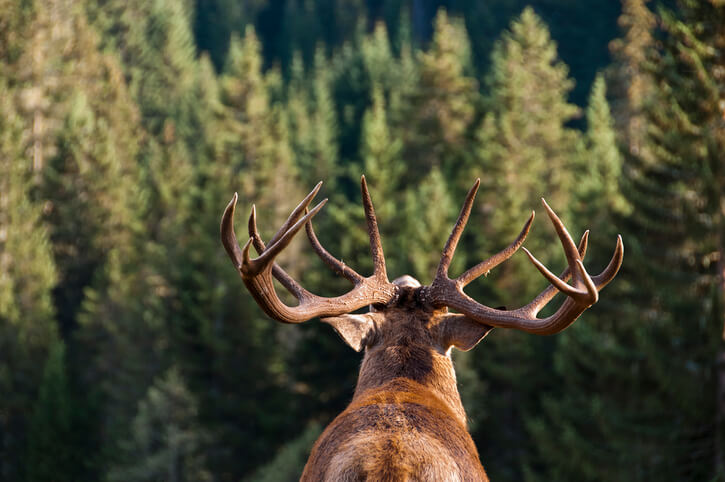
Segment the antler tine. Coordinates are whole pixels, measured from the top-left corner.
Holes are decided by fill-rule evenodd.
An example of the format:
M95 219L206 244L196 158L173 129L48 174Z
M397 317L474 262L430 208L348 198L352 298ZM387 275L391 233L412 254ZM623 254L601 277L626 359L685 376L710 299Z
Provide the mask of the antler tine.
M562 244L569 267L573 269L576 265L575 261L579 258L577 247L560 218L556 214L548 204L543 197L541 201L553 225ZM587 278L586 272L582 270L581 272L572 271L573 280L576 284L580 277ZM530 259L533 257L528 252Z
M322 245L316 235L310 220L305 226L307 235L313 248L320 258L335 272L341 275L357 286L359 284L365 279L363 277L351 268L330 254Z
M508 259L520 248L529 232L536 213L532 211L531 216L525 224L517 238L507 247L491 257L466 271L462 275L457 278L457 282L463 287L482 275L487 275L489 271Z
M252 260L244 260L242 267L242 273L250 276L254 276L260 272L273 261L276 256L287 246L294 236L324 205L328 199L324 199L304 216L300 219L275 242L271 244L256 258ZM244 248L248 251L250 243L248 241Z
M624 251L623 243L621 235L617 235L617 242L613 256L607 266L600 274L593 277L592 278L598 289L600 289L607 285L616 275L622 264Z
M436 279L448 276L448 271L458 243L468 221L474 200L480 184L480 178L477 178L474 184L468 192L458 218L445 245L439 265L437 269Z
M596 287L583 266L577 247L560 219L542 197L542 203L546 209L552 223L560 240L568 262L568 266L575 286L570 286L555 275L550 271L541 263L525 248L523 249L531 261L547 280L560 291L580 303L590 306L598 300L598 293Z
M532 313L537 313L553 299L555 295L560 292L556 286L550 285L530 302L527 306L531 307ZM582 236L578 246L579 258L584 259L587 250L588 242L589 230L586 230ZM568 266L561 273L558 278L565 282L569 281L572 275L570 268Z
M282 237L307 209L312 200L319 191L323 183L321 180L313 189L298 205L292 212L288 218L270 240L268 245L272 245Z
M275 262L272 269L273 276L291 293L299 300L304 297L310 297L311 293L305 289L298 283L282 268ZM266 247L258 231L256 223L256 206L252 205L248 223L248 232L254 246L258 253L264 252ZM307 209L305 209L305 214L307 213Z
M532 255L528 249L522 248L530 260L548 281L560 291L572 297L576 297L585 294L566 283L554 274Z
M374 267L374 275L387 281L386 265L382 245L375 213L371 198L367 186L364 174L361 179L362 202L363 202L368 229L371 250Z
M240 249L234 229L233 220L235 208L238 198L236 191L225 209L220 226L220 233L223 245L228 255L237 269L241 268L243 260L242 250Z

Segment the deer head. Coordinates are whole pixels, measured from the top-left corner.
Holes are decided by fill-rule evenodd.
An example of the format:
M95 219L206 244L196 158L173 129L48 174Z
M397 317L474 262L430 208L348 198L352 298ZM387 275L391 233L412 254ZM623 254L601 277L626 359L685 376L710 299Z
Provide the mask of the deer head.
M619 236L612 260L600 275L590 277L582 262L587 247L588 230L577 246L558 217L542 198L542 202L562 244L569 265L560 276L554 275L522 245L534 220L533 212L518 236L508 247L453 279L448 276L448 269L469 216L480 181L476 181L468 193L458 219L444 248L439 266L431 284L424 286L408 275L389 282L373 205L363 175L361 187L374 268L372 275L364 277L334 257L321 245L312 228L311 219L325 205L326 199L308 211L308 207L321 186L320 182L297 207L266 246L257 229L255 207L251 212L248 225L249 239L240 249L232 226L237 194L225 209L221 225L221 236L225 248L251 294L267 315L284 323L300 323L316 317L331 325L348 345L357 351L366 349L353 401L316 442L302 480L344 480L365 475L375 479L376 474L398 474L426 480L448 480L451 473L464 480L485 480L474 444L466 430L465 414L457 389L449 349L470 350L494 327L520 330L537 335L549 335L562 331L598 300L598 292L613 279L622 263L624 246ZM476 302L463 291L466 286L512 256L521 247L534 265L551 284L528 304L513 310L495 309ZM313 249L331 269L351 282L354 287L345 294L331 299L314 295L296 282L275 261L276 257L303 226ZM559 291L568 296L559 309L549 317L538 319L537 314ZM298 300L297 306L287 306L275 292L274 278ZM396 455L386 462L381 459L391 452L383 447L393 443ZM380 420L382 424L366 431L370 419ZM250 259L249 251L252 244L260 255ZM368 305L370 313L350 314ZM407 421L396 428L393 419Z

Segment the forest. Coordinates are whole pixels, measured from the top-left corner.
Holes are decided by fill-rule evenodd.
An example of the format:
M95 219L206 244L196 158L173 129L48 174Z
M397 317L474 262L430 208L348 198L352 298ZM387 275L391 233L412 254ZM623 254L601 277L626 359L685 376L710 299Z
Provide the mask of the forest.
M364 173L376 208L390 279L407 273L429 284L468 188L480 177L481 190L451 269L455 276L511 243L534 208L538 215L525 246L555 272L567 266L561 247L540 206L543 195L576 238L591 230L586 269L597 274L609 260L619 233L625 241L624 266L598 302L567 330L550 338L497 329L472 351L453 353L459 388L482 462L493 481L725 481L725 0L57 0L0 0L0 481L297 481L314 439L351 399L361 358L318 320L290 327L267 318L248 293L219 241L219 217L236 191L240 232L253 203L262 237L267 240L319 180L328 203L313 221L321 242L336 256L365 276L372 270L358 185ZM467 288L467 294L491 306L520 307L548 285L522 252ZM329 297L349 289L322 264L302 235L283 254L280 264L309 290Z

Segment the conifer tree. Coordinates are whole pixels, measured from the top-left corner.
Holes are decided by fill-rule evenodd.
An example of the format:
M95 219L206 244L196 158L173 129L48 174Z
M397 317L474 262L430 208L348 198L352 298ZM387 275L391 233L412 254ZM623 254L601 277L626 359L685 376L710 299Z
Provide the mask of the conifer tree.
M372 109L378 101L375 96L379 94L386 105L388 128L390 132L389 136L396 139L397 143L402 143L402 138L409 126L410 120L409 116L411 108L408 104L409 100L414 98L419 87L419 64L414 57L414 53L409 39L403 39L398 49L399 53L397 57L393 55L393 51L387 30L382 23L377 23L373 32L363 38L361 44L362 57L367 75L370 80L370 97ZM401 146L401 151L397 163L405 165ZM365 145L361 145L361 149L366 149ZM365 122L363 118L363 128Z
M238 137L236 166L248 175L238 178L242 182L240 195L242 199L253 200L261 210L271 207L276 215L269 222L276 226L280 224L289 213L286 208L291 204L276 202L274 194L284 192L291 193L292 180L295 176L289 144L289 139L284 120L275 106L270 105L264 75L262 71L261 46L253 28L248 27L242 40L234 37L231 43L224 75L221 80L223 102L231 111Z
M722 368L723 346L722 195L725 185L721 155L725 146L725 130L722 125L725 84L722 50L725 45L725 6L720 1L703 2L677 2L675 10L660 9L664 48L654 57L653 74L658 93L646 110L648 129L646 156L634 159L627 195L633 206L630 228L638 254L633 271L633 289L630 299L634 308L646 314L634 341L644 360L641 376L651 383L650 392L658 394L651 398L646 417L635 417L638 446L642 448L636 466L649 477L654 476L663 480L723 478L723 407ZM653 459L653 452L663 456Z
M415 277L425 284L432 280L440 259L440 253L447 240L454 222L455 209L448 193L448 187L440 170L435 168L423 180L416 191L407 191L402 203L402 218L398 221L402 224L402 228L398 234L394 251L403 258L399 265L400 274L409 274ZM461 256L452 269L457 269Z
M430 49L420 55L420 75L416 90L408 100L411 109L408 113L407 129L402 131L405 148L404 156L408 164L416 166L415 172L411 172L408 181L412 186L421 180L416 173L424 173L437 166L448 179L460 170L461 165L464 161L469 130L474 119L477 83L470 75L470 48L465 28L460 20L450 19L444 10L439 10L435 20L435 31Z
M198 418L198 404L194 396L187 388L178 370L172 367L150 387L144 399L140 401L138 413L133 421L131 436L122 446L127 455L125 464L113 467L109 472L108 481L124 481L128 480L145 481L165 480L178 482L213 480L210 472L206 469L203 448L204 431L200 426Z
M608 286L606 295L565 332L557 335L552 369L558 379L548 393L540 395L542 403L540 412L528 414L526 422L527 429L536 442L536 453L527 469L527 480L612 480L630 477L631 466L625 460L632 452L612 441L612 432L626 430L628 422L622 412L621 404L626 404L636 380L624 376L635 353L631 343L637 320L628 320L621 308L624 290L621 282ZM585 260L594 272L607 263L617 234L617 221L629 215L629 207L621 190L621 175L623 158L617 147L614 125L606 97L604 78L599 76L593 84L586 115L587 130L581 144L576 165L577 182L572 193L572 212L580 230L590 229L592 234Z
M43 138L33 140L32 149L38 184L35 194L45 205L45 219L48 224L54 262L58 269L58 282L53 292L58 324L67 343L66 367L73 412L86 415L73 421L83 425L73 428L86 436L68 442L68 448L84 454L88 474L94 474L100 464L99 451L105 449L105 444L97 442L101 435L112 436L113 431L101 430L99 414L104 413L97 396L109 394L100 384L93 383L109 373L95 362L105 361L114 366L125 358L122 353L112 362L103 358L114 351L103 352L102 343L96 344L99 333L114 333L114 321L124 318L127 306L120 302L111 314L101 311L88 314L89 293L93 293L96 305L104 305L96 299L112 295L111 282L123 283L137 265L139 245L133 243L142 226L140 219L144 198L137 158L137 146L141 138L138 112L127 90L120 67L113 56L99 52L99 40L78 7L59 4L48 10L39 8L33 21L34 37L26 59L33 68L22 76L42 75L50 65L60 65L64 68L53 69L44 92L25 91L26 98L53 99L49 109L40 117L34 112L32 131L39 122L47 128ZM121 261L113 275L106 265L112 256ZM106 412L107 420L115 420L116 412ZM86 314L84 326L78 330L81 315ZM24 108L34 109L32 102Z
M545 196L550 205L565 219L573 175L570 159L576 148L577 133L565 125L578 114L578 109L566 100L573 83L567 76L569 70L557 57L556 44L551 40L547 27L531 8L527 8L496 44L492 53L492 68L486 79L487 93L486 101L487 113L478 135L479 150L478 157L468 172L483 170L486 174L482 180L482 201L486 219L486 239L491 240L483 247L488 253L494 252L517 236L521 224L512 220L524 221L530 210L538 208L540 197ZM561 251L552 231L542 226L529 237L529 246L542 258L548 261L552 254L559 256ZM528 272L529 265L527 260L516 258L501 268L509 269L524 263ZM525 296L533 292L530 285L516 290ZM513 277L522 280L533 277L526 275ZM547 232L542 240L538 237Z
M566 101L572 86L566 65L558 59L556 45L551 39L547 27L531 8L527 8L496 44L492 53L491 70L486 78L486 116L478 132L479 155L466 172L470 177L479 177L474 173L483 172L478 212L473 214L474 224L480 228L470 235L474 248L469 250L473 259L484 259L508 245L516 236L531 210L539 207L539 198L544 196L566 223L568 218L569 193L572 186L572 157L576 152L577 134L565 125L577 114L577 108ZM476 352L473 363L485 385L480 389L499 394L495 399L487 399L474 437L480 445L483 459L495 459L498 466L489 468L491 478L501 480L522 480L522 468L535 454L535 445L531 443L523 421L526 415L540 410L537 400L539 394L554 382L550 373L541 369L551 363L551 340L502 329L487 336L486 349ZM526 303L547 285L524 256L517 255L496 269L485 283L471 285L470 292L480 298L492 298L508 308L515 308ZM560 244L544 215L527 239L527 247L549 266L556 266L562 255Z
M362 39L361 46L364 64L370 78L371 84L383 87L386 92L394 87L392 82L398 72L395 68L395 60L388 37L387 29L383 23L376 23L373 31Z
M401 157L402 153L402 144L400 140L395 138L388 121L387 107L383 90L375 85L373 89L373 104L363 117L361 147L361 156L363 161L362 170L370 186L374 186L376 194L376 212L385 229L381 230L381 235L386 239L389 247L395 237L400 234L398 219L401 214L400 208L404 200L401 195L401 188L405 167ZM393 267L402 268L402 261L398 247L393 247L386 258ZM372 266L365 266L366 270ZM357 218L358 223L362 220Z
M395 226L390 217L396 213L396 204L400 197L396 191L400 164L393 161L401 146L390 138L386 117L384 98L380 90L375 89L373 106L365 113L361 137L363 165L350 164L337 183L329 187L327 181L322 189L333 198L314 222L315 230L324 245L356 270L366 273L372 270L371 258L366 247L368 240L363 211L359 195L359 175L364 171L373 194L376 210L381 221L381 231L385 248L391 248L393 241L389 226ZM327 421L345 407L352 392L357 375L358 361L348 348L328 326L317 323L301 327L301 338L288 359L304 359L309 361L304 364L289 363L293 378L307 388L301 397L302 412L312 415L311 420ZM304 250L302 255L309 259L313 269L306 270L304 280L314 291L331 295L344 293L350 287L346 281L330 272L328 268L317 260L310 250ZM387 251L391 270L396 269L395 249ZM351 186L351 195L341 190L346 186ZM342 231L347 234L343 238L336 234ZM338 360L333 365L329 360Z
M23 148L26 144L22 122L15 105L17 93L2 79L0 83L0 392L4 393L0 400L0 478L7 480L20 480L23 476L28 426L48 351L58 338L54 317L55 313L51 293L57 277L46 229L43 225L41 207L31 200L30 193L32 184L31 163L23 153Z
M37 400L34 406L28 434L28 451L25 463L28 480L39 481L51 481L60 479L77 480L85 480L87 476L85 469L92 455L79 452L78 447L74 442L79 436L76 418L80 415L72 398L70 383L68 379L65 352L65 346L62 341L58 341L53 345L46 362Z
M311 449L315 441L321 434L323 427L318 423L312 422L300 436L286 443L278 452L272 460L255 471L245 482L293 482L298 481L302 473Z
M629 209L621 191L620 180L622 173L623 158L619 151L614 123L606 96L606 86L604 77L598 76L593 84L586 113L587 129L580 145L578 159L572 166L576 173L577 181L572 190L573 205L571 209L580 224L579 231L587 229L600 232L595 239L610 237L609 223L602 222L601 217L626 216Z
M198 107L195 96L198 76L195 49L190 22L190 5L182 0L126 1L110 0L101 2L91 1L84 4L87 14L93 25L101 34L101 46L119 56L128 89L140 112L140 123L149 135L141 144L138 155L148 191L150 211L147 216L147 229L165 250L169 243L158 238L167 235L172 239L179 236L188 214L193 192L187 187L194 184L195 175L192 158L205 143L199 142Z
M612 41L610 48L616 61L611 70L612 83L616 101L613 105L613 114L618 133L628 152L636 156L643 156L642 150L646 135L646 120L643 112L648 98L655 88L647 65L650 60L649 55L655 44L653 32L656 22L656 17L647 7L648 0L625 0L622 7L623 11L618 21L623 33L622 37Z
M618 306L606 305L590 324L579 324L560 338L562 345L554 362L566 385L586 385L593 388L593 397L582 397L581 390L543 400L548 425L537 419L529 426L537 439L559 435L551 446L541 443L542 458L549 466L540 479L612 480L625 477L631 480L722 479L720 435L723 429L718 406L718 357L721 352L723 321L719 268L708 258L719 249L721 213L718 208L722 191L722 163L717 153L722 151L721 103L723 79L717 76L722 60L709 46L722 45L725 9L711 2L678 2L677 11L661 10L663 50L646 54L653 57L654 100L641 111L629 110L632 119L645 122L646 136L625 139L628 166L624 193L632 208L625 220L625 235L631 254L622 274L629 282L617 288Z
M329 63L324 54L324 50L321 46L316 52L309 80L307 79L299 56L294 66L295 73L288 86L288 101L286 108L288 113L290 129L290 140L301 182L311 186L324 179L328 188L334 191L338 174L335 164L337 160L337 125L335 107L331 92L331 78Z
M124 2L112 0L107 2L89 2L86 8L95 26L101 31L104 45L119 53L130 90L142 111L145 126L154 135L173 135L186 139L193 134L193 128L186 124L187 116L193 112L191 92L195 81L195 61L196 53L191 29L189 5L184 0L154 0L150 2L138 1Z
M333 100L330 87L331 80L329 62L325 56L323 47L319 46L315 53L313 68L313 87L314 97L313 124L315 156L314 164L308 168L306 174L312 174L312 178L307 181L311 186L316 180L329 179L333 180L337 176L335 165L338 156L337 151L337 123ZM336 184L330 183L329 187L334 189ZM300 165L300 170L304 169L304 165Z
M405 169L401 159L402 142L395 138L390 129L384 92L377 84L373 86L372 99L372 105L363 118L361 150L361 155L363 162L363 170L369 183L374 186L380 194L378 196L384 204L389 199L393 199L399 190L399 183ZM386 212L385 207L377 208L381 213L381 218L390 213Z
M109 251L115 249L123 250L129 247L134 230L138 228L136 222L138 194L138 176L132 149L116 143L134 142L133 132L118 132L127 129L128 125L112 125L102 112L95 112L86 93L78 92L70 102L69 110L58 133L57 153L50 159L43 171L41 193L50 208L46 218L51 228L51 238L57 266L60 272L60 283L55 292L61 327L67 335L76 325L75 315L81 306L85 288L91 284L102 268Z
M239 295L243 286L218 243L218 216L233 192L239 190L239 210L244 213L255 202L263 239L282 223L300 197L296 195L295 175L284 118L278 106L270 103L266 79L262 71L260 45L251 27L242 39L232 38L226 67L217 90L209 61L202 60L197 87L207 106L194 113L203 129L198 142L202 151L192 179L197 183L192 195L195 210L184 224L183 243L174 249L183 263L168 272L174 302L168 314L175 322L168 327L173 346L171 351L176 364L190 391L198 399L198 420L205 433L199 436L200 452L208 454L206 463L209 473L238 479L273 453L283 439L303 427L289 422L291 416L281 408L282 401L289 398L283 355L285 347L277 343L279 326L264 317L251 298ZM228 447L244 447L241 453ZM260 408L258 400L265 400L265 406ZM296 265L290 271L297 274Z

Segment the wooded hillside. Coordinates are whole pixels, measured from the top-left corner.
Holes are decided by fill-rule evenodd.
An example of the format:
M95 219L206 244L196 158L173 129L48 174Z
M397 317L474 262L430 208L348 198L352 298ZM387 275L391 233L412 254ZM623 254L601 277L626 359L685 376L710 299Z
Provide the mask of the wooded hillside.
M249 296L219 242L219 216L235 191L243 216L254 202L262 235L266 240L319 179L329 203L315 219L315 231L331 252L364 275L372 270L357 183L364 172L374 199L391 279L408 273L429 284L466 190L480 176L481 191L452 267L453 276L509 244L543 195L577 237L589 228L593 236L586 263L594 273L604 268L620 232L626 245L625 266L598 303L562 334L546 338L495 329L475 351L455 354L459 386L482 461L493 481L725 481L725 4L722 0L616 1L532 0L250 0L0 0L0 479L10 481L296 481L316 435L351 399L360 358L320 322L287 327L268 319ZM519 307L547 285L522 253L467 288L468 293L492 306ZM326 296L346 291L345 280L333 277L302 239L285 251L281 264L308 288ZM526 244L545 265L561 270L566 264L555 234L540 215Z

